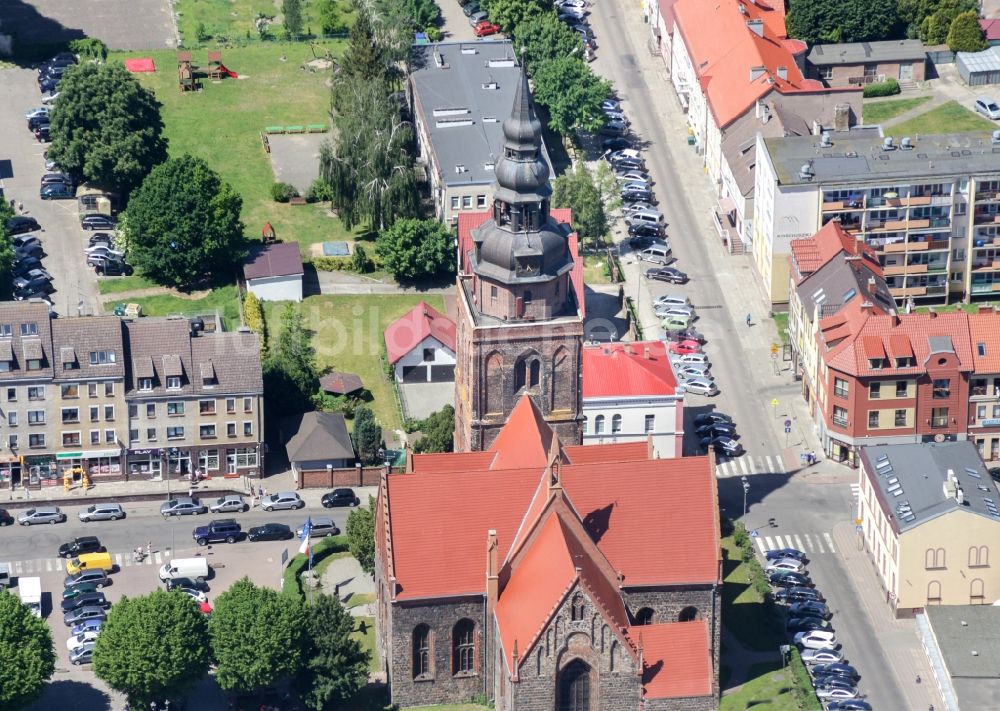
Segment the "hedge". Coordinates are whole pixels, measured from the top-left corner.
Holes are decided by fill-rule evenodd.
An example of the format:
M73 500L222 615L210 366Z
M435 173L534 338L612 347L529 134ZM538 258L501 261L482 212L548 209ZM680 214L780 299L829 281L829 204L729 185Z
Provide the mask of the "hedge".
M354 259L350 256L318 256L312 258L312 264L317 270L326 271L353 271Z
M866 98L890 96L900 93L900 88L898 82L893 78L888 78L885 82L875 83L865 85L863 91L863 97Z
M816 695L812 680L801 658L799 650L793 645L790 651L790 667L794 683L793 693L796 698L800 708L804 711L822 711L822 706Z
M301 582L300 574L309 568L309 557L302 554L296 554L290 561L283 573L282 591L287 594L294 595L304 599L305 595ZM335 553L348 551L347 539L346 535L339 535L325 538L312 546L313 558L313 568L317 567L322 560Z

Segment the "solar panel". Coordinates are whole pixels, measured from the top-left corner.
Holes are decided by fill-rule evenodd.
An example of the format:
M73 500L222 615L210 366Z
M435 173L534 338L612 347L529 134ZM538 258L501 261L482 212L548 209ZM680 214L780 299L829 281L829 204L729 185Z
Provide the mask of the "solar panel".
M908 523L914 521L916 517L916 516L911 514L911 515L903 519L903 521Z
M884 453L878 457L877 456L876 462L879 462L888 461L889 457L889 455Z
M973 468L966 467L965 470L966 473L974 478L981 479L981 476L977 470Z
M903 491L900 487L900 489L894 492L892 492L894 497L897 497L903 495Z
M897 483L889 486L887 489L888 492L891 493L899 489L901 489L901 485Z

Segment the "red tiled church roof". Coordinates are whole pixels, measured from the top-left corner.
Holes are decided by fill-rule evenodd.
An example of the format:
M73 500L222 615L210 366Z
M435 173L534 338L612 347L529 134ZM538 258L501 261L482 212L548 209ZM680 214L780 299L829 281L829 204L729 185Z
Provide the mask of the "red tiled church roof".
M432 336L454 353L456 346L456 327L455 322L422 301L390 325L384 332L385 343L390 364L394 364L407 354L429 336Z
M637 646L641 640L644 662L643 685L646 698L681 698L711 695L714 675L708 620L694 620L696 621L629 627L628 635Z

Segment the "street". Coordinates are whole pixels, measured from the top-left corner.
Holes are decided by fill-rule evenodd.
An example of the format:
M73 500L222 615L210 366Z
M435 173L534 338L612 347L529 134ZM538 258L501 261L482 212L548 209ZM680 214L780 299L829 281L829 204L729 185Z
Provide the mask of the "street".
M715 231L709 217L714 198L699 155L687 144L687 126L661 59L649 51L649 30L637 5L597 0L591 7L591 20L600 48L593 70L613 82L652 177L676 263L692 280L684 286L649 283L642 275L650 265L627 255L622 260L627 277L626 293L636 301L646 335L659 332L651 307L652 299L668 292L688 295L700 318L692 324L709 340L705 349L721 392L717 397L686 396L686 453L695 452L691 417L713 406L734 417L746 455L730 462L720 457L719 476L720 505L725 513L737 519L743 516L744 492L740 476L748 476L746 528L758 528L757 551L786 546L802 548L810 558L809 573L835 612L833 622L848 659L862 672L861 690L877 709L923 708L940 702L930 684L915 685L914 674L930 677L912 621L896 621L886 634L868 565L848 570L845 557L854 535L852 488L857 472L828 462L804 469L799 463L799 453L820 450L809 418L787 363L772 360L771 347L779 338L762 299L749 255L730 256ZM618 223L616 239L623 237L624 226ZM766 525L773 516L777 528ZM745 323L749 311L752 326Z

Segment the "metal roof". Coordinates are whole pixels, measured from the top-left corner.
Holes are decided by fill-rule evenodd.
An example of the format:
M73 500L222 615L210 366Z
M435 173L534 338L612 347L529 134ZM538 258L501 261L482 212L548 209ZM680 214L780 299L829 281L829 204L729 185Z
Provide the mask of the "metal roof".
M982 72L991 72L1000 71L1000 46L993 46L980 52L958 52L956 55L956 62L964 66L967 71L971 73Z
M816 66L844 65L870 63L905 61L923 61L927 55L922 41L915 39L902 40L814 45L806 56L808 62Z

